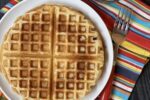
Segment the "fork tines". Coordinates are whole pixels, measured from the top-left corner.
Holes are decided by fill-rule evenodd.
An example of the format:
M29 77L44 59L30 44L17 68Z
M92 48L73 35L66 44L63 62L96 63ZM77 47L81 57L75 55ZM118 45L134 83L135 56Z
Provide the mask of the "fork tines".
M125 8L120 8L119 12L116 18L114 26L114 32L117 31L117 32L120 31L118 32L125 35L126 34L128 30L131 17L132 13L131 9Z

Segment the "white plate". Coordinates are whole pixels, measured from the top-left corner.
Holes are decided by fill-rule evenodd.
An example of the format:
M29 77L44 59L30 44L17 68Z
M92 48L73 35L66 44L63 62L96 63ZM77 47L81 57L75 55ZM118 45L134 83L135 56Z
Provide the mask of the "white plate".
M20 16L24 14L28 11L34 8L43 4L62 4L68 6L69 6L82 12L91 19L101 33L101 35L103 39L105 47L105 59L106 57L105 62L104 71L101 78L99 79L97 84L90 93L86 95L83 99L84 100L94 100L104 88L109 78L110 74L112 70L113 56L113 50L112 43L108 30L99 15L89 6L83 2L79 0L25 0L21 2L21 3L14 7L6 14L5 15L0 22L0 44L2 44L3 39L5 35L16 19ZM5 77L1 74L0 75L0 87L1 89L8 98L12 100L21 100L22 98L22 97L13 92L13 91L10 84L6 81Z

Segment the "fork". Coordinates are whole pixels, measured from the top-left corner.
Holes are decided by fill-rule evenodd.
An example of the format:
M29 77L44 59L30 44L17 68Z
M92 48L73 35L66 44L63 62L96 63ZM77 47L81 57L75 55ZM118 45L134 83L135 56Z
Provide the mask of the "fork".
M126 34L127 34L129 27L130 20L132 15L132 10L130 9L121 8L119 11L119 13L115 21L114 27L113 30L111 37L112 37L113 41L115 44L115 55L116 55L117 55L119 46L125 39ZM139 54L135 52L128 50L125 48L123 48L130 52L141 57L150 59L150 57L144 56L146 55ZM114 56L116 57L117 57L117 56ZM115 59L116 61L116 58Z
M114 56L115 54L114 59L114 64L115 66L116 62L118 51L119 45L125 40L125 36L127 33L129 28L130 18L131 20L132 11L130 9L120 8L120 9L115 21L113 31L111 35L112 38L115 45ZM113 73L115 69L114 66L109 80L105 88L101 94L99 100L109 100L111 92L113 79Z
M117 53L118 55L118 50L120 45L125 39L125 37L128 31L129 27L129 25L132 13L131 9L120 8L120 9L115 21L113 31L111 35L113 41L115 45L115 51L114 49L115 53L114 51L115 57L116 58L114 58L116 62ZM115 62L114 63L115 65Z

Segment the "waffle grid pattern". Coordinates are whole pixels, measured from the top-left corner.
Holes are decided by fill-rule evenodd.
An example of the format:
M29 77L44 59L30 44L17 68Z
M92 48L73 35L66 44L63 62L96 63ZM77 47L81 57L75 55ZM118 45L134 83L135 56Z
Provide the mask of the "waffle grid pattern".
M57 7L55 10L56 14L55 15L56 21L55 25L57 30L55 36L56 40L54 40L55 49L54 52L54 63L52 64L56 64L54 68L55 72L54 71L53 76L57 76L53 79L55 85L53 89L55 94L53 95L53 99L64 100L71 100L79 98L81 98L87 94L95 84L93 81L97 79L96 77L101 69L103 65L98 61L99 57L98 55L103 54L101 50L102 44L97 37L98 37L98 34L93 26L94 25L89 24L90 22L81 14L75 15L75 12L70 12L66 7L62 7L62 8ZM76 57L72 56L72 54L76 54ZM83 57L87 55L88 56L87 58ZM82 58L84 59L79 59Z
M33 98L41 98L42 100L46 100L50 98L49 94L50 94L50 84L51 86L50 74L48 74L51 69L51 58L53 57L49 57L52 55L51 48L51 38L52 28L51 30L52 22L52 8L46 7L45 6L42 10L40 9L37 11L33 11L20 18L12 28L12 30L10 30L8 34L9 34L4 43L4 49L5 47L4 55L7 57L4 57L4 61L3 63L8 67L4 68L7 69L10 74L10 81L13 85L23 96Z
M15 24L10 30L4 41L3 64L8 79L12 84L16 91L22 94L27 100L31 99L54 100L73 100L81 98L85 96L94 86L102 71L103 64L104 60L104 54L102 42L98 32L91 22L80 13L78 12L63 6L52 6L46 5L41 7L34 9L18 19Z
M72 59L73 60L65 59L54 59L54 66L58 66L54 68L55 71L53 75L56 76L53 80L55 85L53 90L55 91L54 98L57 98L59 100L72 100L74 99L83 97L88 92L94 87L95 83L92 82L95 81L97 73L102 73L97 71L102 68L102 64L97 61L87 60L79 60L75 61Z
M102 48L99 47L102 47L102 43L99 43L102 41L96 41L99 34L97 32L94 26L88 23L91 23L81 14L76 15L75 12L71 12L65 8L56 8L55 10L57 19L56 20L56 29L59 29L57 30L55 35L56 39L54 44L57 45L55 51L55 55L62 55L62 53L63 51L65 56L66 54L70 56L70 55L74 54L78 56L84 55L93 56L98 56L96 55L101 54L100 52ZM95 44L97 45L99 46L95 46Z

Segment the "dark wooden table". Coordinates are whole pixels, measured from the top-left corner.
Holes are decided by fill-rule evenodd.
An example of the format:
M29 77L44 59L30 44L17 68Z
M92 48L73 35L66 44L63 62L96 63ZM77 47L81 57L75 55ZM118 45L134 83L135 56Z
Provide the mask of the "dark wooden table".
M145 66L142 73L139 78L133 91L130 97L130 100L150 100L150 62L146 65ZM4 5L10 0L0 0L0 8L4 6L2 5ZM149 2L150 5L150 0L145 0L145 1Z

